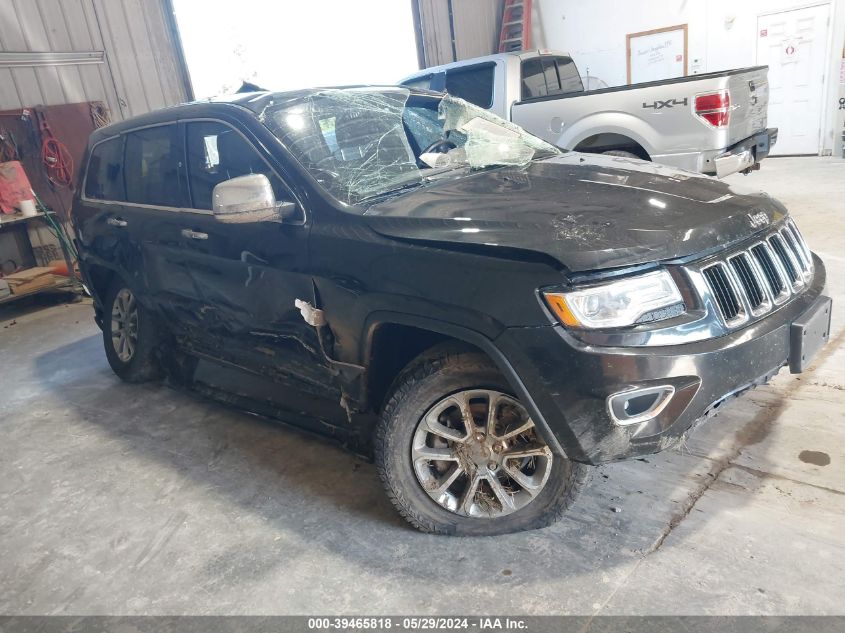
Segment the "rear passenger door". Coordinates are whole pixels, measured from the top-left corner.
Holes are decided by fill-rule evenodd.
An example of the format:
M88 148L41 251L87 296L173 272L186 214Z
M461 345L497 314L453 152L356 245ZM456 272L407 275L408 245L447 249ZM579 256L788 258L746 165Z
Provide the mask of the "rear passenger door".
M92 147L87 167L85 182L81 195L81 204L74 206L73 217L77 238L82 244L81 254L92 264L109 267L129 283L135 276L133 272L141 262L139 245L130 239L123 169L123 153L125 137L117 135L99 142ZM93 291L98 293L98 299L102 301L107 288L93 287Z
M315 329L304 321L294 303L297 298L312 301L314 292L312 279L306 268L308 224L302 208L294 218L232 224L220 222L212 215L212 193L217 184L242 175L262 173L271 181L277 201L296 201L293 195L248 136L248 132L233 124L215 120L185 121L186 156L192 213L184 215L182 230L186 237L185 254L191 276L202 299L201 313L204 353L261 373L321 397L339 401L339 392L333 385L332 375L321 352Z
M104 265L112 266L125 282L130 285L142 301L154 309L177 312L187 319L191 313L189 303L193 285L182 256L178 223L174 222L174 212L184 206L187 185L183 172L182 146L175 123L134 129L103 141L92 147L79 213L86 216L77 218L87 250ZM170 319L175 326L178 321Z

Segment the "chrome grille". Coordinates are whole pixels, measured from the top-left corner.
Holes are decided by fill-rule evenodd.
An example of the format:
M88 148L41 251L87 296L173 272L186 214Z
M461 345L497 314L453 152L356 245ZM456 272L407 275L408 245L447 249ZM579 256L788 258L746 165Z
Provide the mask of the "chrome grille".
M733 327L746 322L752 318L764 315L793 296L799 294L809 283L813 271L812 256L794 222L790 218L785 224L743 250L732 252L724 258L704 266L700 271L719 314L727 326Z

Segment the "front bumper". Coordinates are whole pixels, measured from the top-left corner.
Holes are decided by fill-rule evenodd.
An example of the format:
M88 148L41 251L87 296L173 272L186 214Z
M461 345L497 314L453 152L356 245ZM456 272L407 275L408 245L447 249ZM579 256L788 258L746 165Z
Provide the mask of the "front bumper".
M768 155L771 147L777 142L778 128L769 128L764 131L754 135L730 147L722 153L713 158L712 162L715 169L716 177L721 178L738 172L742 172L755 168Z
M768 380L789 362L791 330L821 299L825 281L825 268L817 257L813 282L810 288L768 316L722 337L670 346L621 348L586 345L561 326L521 328L508 328L495 342L521 380L530 398L529 407L540 420L538 427L546 432L552 446L559 444L566 456L576 461L595 464L653 453L671 446L700 419L721 406L724 401ZM608 409L608 396L629 390L656 387L670 385L675 395L653 418L641 423L623 426L616 422Z

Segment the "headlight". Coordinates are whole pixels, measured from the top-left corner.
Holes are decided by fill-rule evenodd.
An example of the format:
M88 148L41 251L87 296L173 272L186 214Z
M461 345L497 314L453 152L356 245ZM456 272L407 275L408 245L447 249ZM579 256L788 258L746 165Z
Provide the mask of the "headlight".
M665 318L681 313L683 300L671 275L666 270L655 272L607 283L565 292L552 292L544 293L545 300L552 311L562 323L568 326L580 328L608 328L632 325L645 315L672 306L678 306L681 310L668 312L657 318Z

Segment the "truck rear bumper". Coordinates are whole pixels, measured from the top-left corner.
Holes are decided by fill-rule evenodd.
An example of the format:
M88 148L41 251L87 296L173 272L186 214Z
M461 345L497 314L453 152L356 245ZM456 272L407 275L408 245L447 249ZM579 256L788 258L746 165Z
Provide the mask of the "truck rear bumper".
M769 128L726 148L681 153L663 154L655 154L650 157L654 162L668 165L678 168L720 177L720 178L747 169L753 169L768 155L771 148L776 142L778 133L778 128Z
M752 169L769 154L771 148L777 141L778 128L770 128L732 146L722 153L713 158L712 163L715 168L715 173L718 178L722 178L731 174Z

